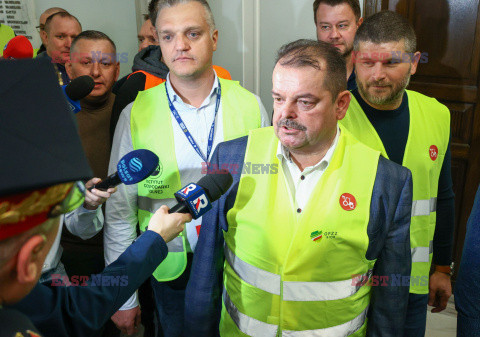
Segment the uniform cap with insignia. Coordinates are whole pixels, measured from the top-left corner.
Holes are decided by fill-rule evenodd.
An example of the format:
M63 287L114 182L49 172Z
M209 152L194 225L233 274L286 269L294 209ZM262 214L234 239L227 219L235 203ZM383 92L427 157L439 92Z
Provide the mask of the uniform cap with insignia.
M68 207L84 199L78 196L82 185L74 182L91 178L92 173L82 148L76 124L57 81L52 64L46 59L28 60L4 61L0 62L0 73L2 77L0 84L0 159L0 240L7 238L28 230L42 223L49 217L64 213Z

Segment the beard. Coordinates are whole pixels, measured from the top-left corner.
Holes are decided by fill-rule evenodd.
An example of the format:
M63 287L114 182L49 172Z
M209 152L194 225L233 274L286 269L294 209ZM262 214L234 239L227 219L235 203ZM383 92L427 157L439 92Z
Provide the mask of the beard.
M350 46L346 45L345 45L345 49L346 48L344 52L340 54L342 55L342 57L346 58L351 55L351 54L353 50L353 45Z
M409 85L411 75L410 74L410 68L409 70L402 80L402 81L397 84L393 83L387 83L383 81L366 83L365 85L357 79L357 83L358 89L361 94L367 101L380 106L385 105L389 105L399 100L403 95L407 86ZM390 93L386 95L377 95L371 94L368 90L369 87L374 86L382 86L389 85L392 89Z

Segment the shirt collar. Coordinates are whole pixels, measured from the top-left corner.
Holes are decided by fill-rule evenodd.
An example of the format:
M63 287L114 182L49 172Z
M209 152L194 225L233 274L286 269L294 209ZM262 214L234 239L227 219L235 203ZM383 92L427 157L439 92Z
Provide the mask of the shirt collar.
M313 166L311 166L311 169L315 169L323 163L327 166L331 160L336 147L337 146L340 134L340 129L337 123L337 130L336 135L332 144L326 153L322 160ZM276 157L277 157L279 161L286 160L290 162L292 162L291 156L287 148L279 141L278 144Z
M166 79L166 88L169 96L172 101L172 103L176 102L178 103L187 105L175 91L172 86L170 80L170 73L168 73ZM212 98L216 97L217 94L219 89L219 82L218 77L215 71L214 72L214 76L215 76L212 88L210 93L202 104L201 107L205 106L209 104Z

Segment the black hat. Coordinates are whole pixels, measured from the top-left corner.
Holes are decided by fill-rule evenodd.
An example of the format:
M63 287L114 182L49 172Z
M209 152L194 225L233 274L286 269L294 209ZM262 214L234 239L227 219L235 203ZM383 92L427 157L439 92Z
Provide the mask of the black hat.
M77 127L55 75L54 69L50 61L46 59L0 61L0 196L4 196L42 188L66 182L90 179L92 173L85 156L78 133Z

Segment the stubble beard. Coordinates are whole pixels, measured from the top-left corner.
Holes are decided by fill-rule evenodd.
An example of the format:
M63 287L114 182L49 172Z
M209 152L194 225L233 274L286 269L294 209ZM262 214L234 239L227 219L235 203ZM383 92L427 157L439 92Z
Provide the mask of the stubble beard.
M381 106L385 105L389 105L399 100L403 95L405 91L409 84L411 75L410 76L410 70L403 79L398 85L393 85L393 89L389 95L385 97L381 96L377 96L370 94L361 81L357 81L358 90L361 94L368 102ZM380 82L378 83L371 83L366 85L369 86L376 84L381 85L385 83Z

